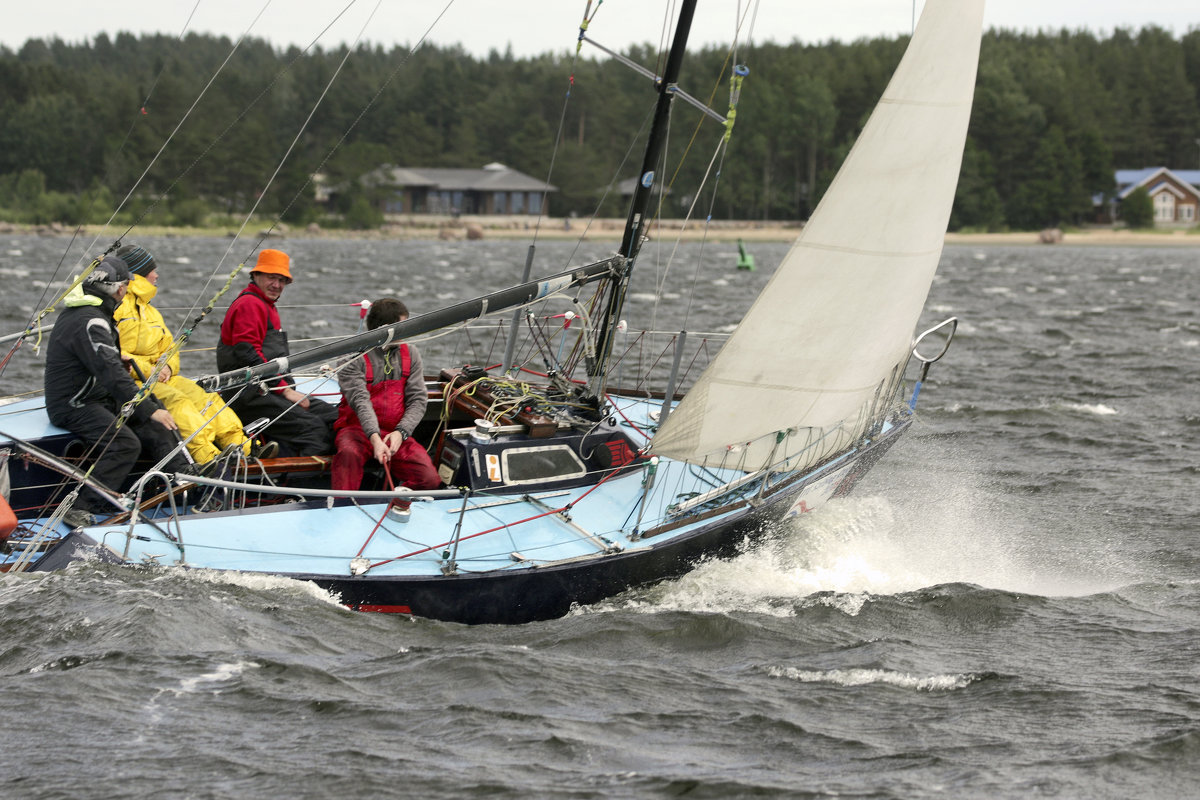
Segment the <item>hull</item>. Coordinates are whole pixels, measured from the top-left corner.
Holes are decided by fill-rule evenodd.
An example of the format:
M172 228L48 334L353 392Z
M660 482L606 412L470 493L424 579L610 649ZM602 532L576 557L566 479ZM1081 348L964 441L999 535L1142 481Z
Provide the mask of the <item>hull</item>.
M392 525L387 503L315 499L212 513L183 509L156 517L71 531L62 528L22 570L36 572L60 570L76 561L172 566L279 576L317 584L353 610L405 614L468 624L517 624L555 618L626 591L683 575L703 560L727 557L777 531L779 520L813 511L829 498L846 494L907 429L911 417L901 413L874 438L807 471L749 478L736 470L706 470L708 484L723 480L728 493L692 508L678 509L678 498L698 495L678 483L695 468L669 459L658 465L658 484L646 485L646 462L621 462L632 446L608 429L593 429L584 443L567 434L547 440L512 436L480 443L465 435L443 460L469 471L455 477L455 484L480 484L465 495L414 503L410 523ZM527 450L541 456L558 448L580 454L601 453L605 469L542 479L526 486L527 493L501 492L487 483L520 466L516 456ZM22 478L32 478L40 486L46 466L14 470L14 496L28 498ZM655 403L628 400L622 414L649 422ZM53 430L40 443L61 449L65 439ZM7 557L9 567L22 555L18 545ZM39 518L22 520L28 530L36 529Z
M847 494L908 427L907 419L849 458L781 485L757 503L742 502L742 507L727 513L719 507L708 512L716 517L655 535L628 543L626 550L521 568L457 574L360 576L249 569L239 571L273 575L313 583L335 595L346 607L363 612L399 613L467 624L518 624L561 617L576 607L601 601L622 592L682 576L704 560L734 556L747 545L771 537L782 519L811 512L830 498ZM35 563L30 571L59 570L78 560L142 564L117 555L113 547L77 530L66 536ZM184 534L196 545L204 544L198 533L189 533L184 519ZM308 511L320 515L319 507Z

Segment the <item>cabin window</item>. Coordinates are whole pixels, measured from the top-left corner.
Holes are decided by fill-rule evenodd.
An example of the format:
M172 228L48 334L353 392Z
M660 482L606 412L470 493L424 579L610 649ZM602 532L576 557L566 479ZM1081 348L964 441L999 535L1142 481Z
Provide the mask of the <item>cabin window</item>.
M502 453L504 482L508 484L521 484L582 477L587 473L586 467L570 447L563 445L505 449Z
M1180 206L1180 216L1183 221L1192 221L1194 218L1195 207L1190 205Z
M505 192L493 192L493 201L494 207L493 212L497 214L504 214L508 213L508 194Z
M515 214L520 214L524 213L524 207L525 193L521 192L513 192L510 213Z
M530 193L529 198L529 210L531 214L540 214L542 209L542 193Z

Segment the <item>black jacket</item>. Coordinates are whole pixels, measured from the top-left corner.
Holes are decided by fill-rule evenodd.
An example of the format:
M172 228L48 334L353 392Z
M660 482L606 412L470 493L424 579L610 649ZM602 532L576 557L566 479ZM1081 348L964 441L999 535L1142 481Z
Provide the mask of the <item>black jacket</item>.
M120 359L119 336L112 316L118 305L116 300L106 295L96 295L102 299L101 305L67 307L60 313L52 331L47 350L44 380L46 407L51 422L61 426L66 411L92 403L101 404L114 413L135 396L139 388ZM144 423L160 405L154 397L148 395L130 415L130 422L136 424Z

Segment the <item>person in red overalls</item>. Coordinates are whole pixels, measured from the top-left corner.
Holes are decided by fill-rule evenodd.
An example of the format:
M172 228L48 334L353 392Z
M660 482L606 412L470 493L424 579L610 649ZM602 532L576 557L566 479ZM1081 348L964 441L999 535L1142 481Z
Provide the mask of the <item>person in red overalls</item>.
M355 357L338 374L343 395L335 425L335 451L332 467L332 489L340 491L356 491L361 487L365 462L372 456L387 468L392 484L421 491L440 487L441 481L424 447L410 437L427 409L427 396L420 354L415 346L407 343L393 343ZM407 319L408 311L403 302L394 298L383 298L372 303L366 318L366 328L370 330Z

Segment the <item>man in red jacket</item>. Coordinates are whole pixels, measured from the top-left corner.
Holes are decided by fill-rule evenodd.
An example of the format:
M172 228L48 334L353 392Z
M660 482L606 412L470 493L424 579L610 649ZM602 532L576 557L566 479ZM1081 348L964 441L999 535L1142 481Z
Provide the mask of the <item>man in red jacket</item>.
M250 274L251 282L232 302L223 319L217 353L217 370L224 372L258 365L290 354L286 334L282 329L276 304L284 288L292 282L289 256L280 250L266 249L260 252L256 265ZM333 452L332 424L337 417L336 407L319 399L297 392L289 375L274 380L260 390L254 386L241 389L226 390L223 394L241 419L248 421L265 416L273 421L263 435L278 441L281 456L324 455Z
M420 490L438 488L441 481L424 447L411 437L424 415L428 400L420 354L414 345L399 343L372 349L361 356L355 356L338 375L343 395L336 424L336 448L332 470L332 489L353 492L361 487L365 462L372 456L385 467L394 485ZM366 318L366 328L370 330L407 319L408 311L403 302L393 298L383 298L372 303Z

